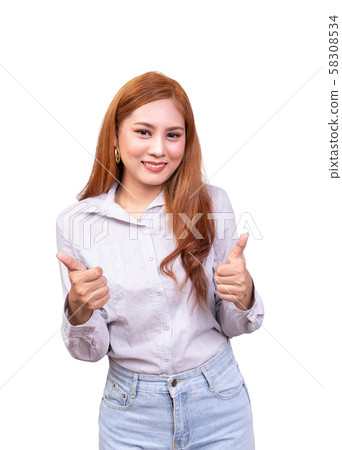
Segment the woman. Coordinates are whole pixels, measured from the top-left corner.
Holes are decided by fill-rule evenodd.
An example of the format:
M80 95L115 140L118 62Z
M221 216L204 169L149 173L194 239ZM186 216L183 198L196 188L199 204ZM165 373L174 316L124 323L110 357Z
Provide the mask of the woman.
M135 448L146 449L254 449L252 410L247 387L234 356L230 341L231 337L255 331L261 326L264 314L262 301L247 270L243 253L248 235L233 240L235 224L232 206L224 190L204 183L201 171L201 151L191 106L187 95L177 82L158 72L148 72L131 80L120 89L109 106L100 131L94 165L89 181L75 204L64 210L57 218L57 243L64 298L62 334L67 349L74 358L87 361L97 361L108 354L109 368L99 412L99 444L101 450Z

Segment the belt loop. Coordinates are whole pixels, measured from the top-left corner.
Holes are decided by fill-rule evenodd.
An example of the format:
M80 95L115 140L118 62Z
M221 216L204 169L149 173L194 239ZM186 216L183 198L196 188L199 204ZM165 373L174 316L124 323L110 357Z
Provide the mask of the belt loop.
M130 395L132 399L134 399L136 395L136 387L138 378L138 374L137 373L133 373L133 379L131 389Z
M208 373L205 368L206 367L201 367L200 369L205 377L209 385L211 391L214 391L214 385L213 385L210 377Z

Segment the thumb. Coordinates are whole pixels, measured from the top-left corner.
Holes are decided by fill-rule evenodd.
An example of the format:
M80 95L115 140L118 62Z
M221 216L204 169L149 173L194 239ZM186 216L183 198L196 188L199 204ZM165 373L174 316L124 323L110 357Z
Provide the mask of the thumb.
M226 261L227 264L232 263L235 259L239 259L242 258L243 252L246 246L248 240L249 234L245 233L240 236L233 249L228 253Z
M70 271L75 271L77 270L82 271L86 270L86 267L81 263L73 258L69 255L64 253L57 253L56 256L67 268Z

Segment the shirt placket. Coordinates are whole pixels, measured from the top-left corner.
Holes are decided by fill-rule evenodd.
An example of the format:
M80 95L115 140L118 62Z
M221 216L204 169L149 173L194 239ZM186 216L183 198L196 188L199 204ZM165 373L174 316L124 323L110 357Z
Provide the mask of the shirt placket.
M157 319L158 317L158 322L157 326L160 330L160 338L159 342L160 354L160 374L168 374L173 373L171 349L171 335L172 331L171 322L167 300L160 278L158 263L154 246L162 243L158 243L158 238L156 222L154 220L154 225L147 223L142 223L139 227L139 238L144 259L147 270L149 280L148 280L152 290L152 295Z

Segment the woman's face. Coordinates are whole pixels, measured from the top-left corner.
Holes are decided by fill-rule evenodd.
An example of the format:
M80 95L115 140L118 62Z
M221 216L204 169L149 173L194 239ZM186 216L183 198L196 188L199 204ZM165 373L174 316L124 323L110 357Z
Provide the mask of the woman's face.
M175 106L171 99L162 99L145 104L137 109L120 124L119 128L118 137L115 141L115 145L119 145L121 158L124 165L122 183L128 188L141 188L162 186L165 181L172 175L179 165L184 155L186 138L185 133L185 123L182 115Z

